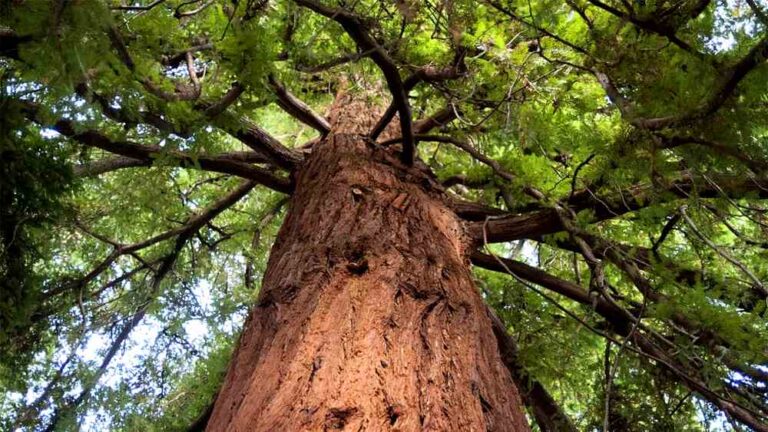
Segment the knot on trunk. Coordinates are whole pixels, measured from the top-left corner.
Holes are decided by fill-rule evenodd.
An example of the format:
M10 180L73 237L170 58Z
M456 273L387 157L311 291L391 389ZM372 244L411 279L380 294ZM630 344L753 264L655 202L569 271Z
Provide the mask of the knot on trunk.
M342 430L347 423L350 417L354 416L359 410L355 407L350 407L348 408L331 408L326 415L324 426L326 430Z
M361 249L354 249L349 253L347 254L346 258L348 262L346 267L348 271L352 274L357 275L361 275L365 273L369 270L368 260L365 256L365 252Z

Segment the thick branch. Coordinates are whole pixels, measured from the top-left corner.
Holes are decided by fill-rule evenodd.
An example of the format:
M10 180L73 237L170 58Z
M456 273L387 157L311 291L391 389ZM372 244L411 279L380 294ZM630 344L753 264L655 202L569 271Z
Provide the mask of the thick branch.
M263 161L290 170L303 158L301 154L284 146L276 139L245 116L239 116L227 110L246 89L240 83L235 82L227 92L217 101L202 101L195 104L194 108L210 119L213 124L236 138L261 155ZM122 123L131 124L138 122L150 124L165 132L176 134L183 137L190 137L189 131L179 130L159 114L148 111L143 111L136 115L112 107L107 99L100 95L89 91L85 85L79 85L78 94L94 99L100 106L104 114L111 119Z
M768 184L758 178L746 178L742 176L722 177L709 182L686 173L680 179L667 184L665 190L659 191L651 184L640 184L631 186L615 194L599 196L587 188L572 194L564 203L577 212L586 209L593 211L592 223L611 219L660 203L672 201L679 198L685 199L694 194L701 198L712 198L723 197L738 198L750 195L763 199L768 198ZM476 222L468 224L469 233L478 241L483 238L483 230L486 229L488 241L492 243L517 240L523 238L532 238L561 231L563 228L554 209L544 209L532 213L493 218L485 222Z
M238 82L234 82L230 88L218 101L211 103L207 103L197 104L195 108L202 109L206 117L212 118L222 113L234 103L245 90L244 86Z
M456 109L450 106L445 108L441 109L430 116L419 120L414 123L414 134L425 134L430 132L434 129L439 128L447 124L456 119Z
M92 130L81 132L76 132L74 123L69 120L58 120L52 129L85 145L102 149L111 153L147 162L151 162L158 158L170 161L179 166L195 168L233 175L252 180L277 191L289 194L292 188L289 179L278 177L270 171L242 162L231 159L214 156L200 155L191 155L184 152L173 150L167 150L157 147L139 145L134 143L113 141L99 132Z
M104 173L126 168L151 166L151 161L137 159L121 156L119 157L107 158L92 162L75 166L73 169L75 176L80 177L94 177Z
M79 177L94 177L106 173L126 168L151 166L152 162L145 159L138 159L122 156L112 157L78 165L73 168L74 174ZM235 162L252 163L268 163L271 161L254 152L230 152L216 155L216 159L231 160Z
M236 138L255 151L265 156L275 164L288 170L292 170L304 157L300 153L284 146L267 132L245 116L238 116L230 111L227 111L212 119L213 124Z
M291 93L278 81L271 74L268 79L270 85L274 91L277 97L277 102L280 107L288 113L300 121L319 131L323 135L328 134L331 127L327 120L315 112L307 105Z

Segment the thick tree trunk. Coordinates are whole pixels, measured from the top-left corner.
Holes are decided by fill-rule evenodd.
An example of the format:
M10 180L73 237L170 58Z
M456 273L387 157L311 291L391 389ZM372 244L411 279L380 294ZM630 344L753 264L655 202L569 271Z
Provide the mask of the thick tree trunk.
M431 177L418 169L401 167L397 157L366 142L360 133L372 124L371 110L358 101L350 101L335 110L331 135L318 144L296 175L296 186L289 211L273 248L259 299L246 325L208 424L207 431L428 430L451 431L529 431L520 398L507 369L501 361L491 324L470 274L467 255L469 241L455 215L446 206Z

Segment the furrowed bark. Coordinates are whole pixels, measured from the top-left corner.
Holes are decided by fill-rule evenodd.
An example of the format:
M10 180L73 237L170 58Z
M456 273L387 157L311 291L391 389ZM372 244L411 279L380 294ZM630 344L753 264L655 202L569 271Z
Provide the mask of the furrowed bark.
M466 254L470 245L455 214L449 209L441 192L428 175L399 161L395 153L373 147L362 136L375 120L361 103L345 104L343 114L331 114L332 130L298 169L289 211L272 250L259 298L247 322L206 430L210 431L337 430L457 430L528 431L517 388L501 359L486 308L472 281Z

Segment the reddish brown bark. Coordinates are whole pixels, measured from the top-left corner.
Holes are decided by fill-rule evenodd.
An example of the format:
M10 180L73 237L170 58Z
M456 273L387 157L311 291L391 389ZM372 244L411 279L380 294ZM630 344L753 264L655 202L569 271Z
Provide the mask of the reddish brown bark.
M489 319L471 277L467 256L469 240L428 173L402 166L396 155L375 148L360 135L376 118L362 102L348 101L336 108L330 136L318 144L307 161L298 168L291 206L272 251L259 300L247 322L206 430L210 431L425 430L452 431L529 431L520 397L507 369L503 365Z

